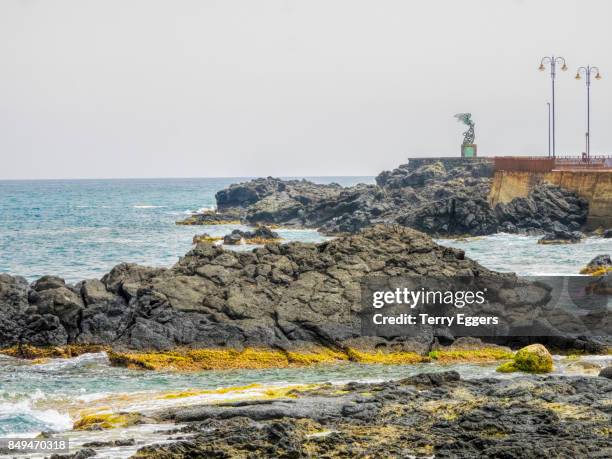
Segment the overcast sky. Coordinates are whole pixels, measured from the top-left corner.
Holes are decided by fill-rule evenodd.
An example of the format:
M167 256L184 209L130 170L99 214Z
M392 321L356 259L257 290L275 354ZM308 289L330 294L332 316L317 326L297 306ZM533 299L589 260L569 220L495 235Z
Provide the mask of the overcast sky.
M584 81L573 80L578 65L599 65L605 78L592 84L592 152L612 152L612 2L605 0L418 0L275 0L1 0L0 5L0 179L35 178L368 175L396 166L410 156L458 155L463 128L452 116L459 112L471 112L476 123L476 141L481 155L547 153L547 102L550 96L550 74L536 71L541 57L553 53L566 57L570 69L557 79L558 153L580 153L584 144L586 92Z

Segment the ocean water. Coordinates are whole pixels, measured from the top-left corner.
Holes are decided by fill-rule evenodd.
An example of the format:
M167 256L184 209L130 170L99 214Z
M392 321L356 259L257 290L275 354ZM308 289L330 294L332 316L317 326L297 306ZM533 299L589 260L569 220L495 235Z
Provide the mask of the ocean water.
M195 178L187 179L73 180L20 181L0 181L0 271L23 276L32 281L45 274L54 274L73 282L88 278L99 278L119 262L132 262L153 266L170 266L191 248L193 235L205 232L221 237L238 226L189 227L176 225L175 221L184 218L195 210L215 207L214 195L219 189L248 178ZM612 239L590 238L578 245L536 245L537 238L505 234L465 240L439 240L443 244L463 248L468 255L492 269L529 274L575 274L597 254L612 253ZM316 232L308 230L278 230L285 240L319 241L326 239ZM361 182L373 183L373 177L308 177L318 183L336 182L348 186Z
M591 260L596 256L602 254L612 254L612 239L606 239L599 237L588 237L578 244L544 245L537 244L539 237L499 233L491 236L455 240L451 239L441 239L436 242L444 245L463 249L468 257L478 261L487 268L498 271L511 272L526 276L535 275L576 275Z
M32 281L45 274L58 275L72 282L88 278L99 278L119 262L133 262L151 266L169 266L190 249L193 236L197 233L207 232L222 237L237 226L193 227L176 225L175 221L186 217L195 210L215 207L215 193L233 183L248 180L248 178L195 178L189 179L72 180L16 181L0 181L0 271L23 276ZM347 186L362 182L373 182L373 177L308 177L317 184L334 182ZM313 231L280 231L286 240L320 241L323 237Z

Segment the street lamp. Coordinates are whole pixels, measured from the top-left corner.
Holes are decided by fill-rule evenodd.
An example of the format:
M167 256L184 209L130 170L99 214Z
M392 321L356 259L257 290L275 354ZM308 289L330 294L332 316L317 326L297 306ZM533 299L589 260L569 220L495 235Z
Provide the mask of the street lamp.
M592 72L596 72L595 76L594 78L598 80L601 79L600 71L598 67L594 66L578 67L575 78L580 81L581 77L581 73L585 75L586 84L587 92L587 121L586 144L586 151L587 159L591 158L590 157L590 96L591 74Z
M556 142L555 123L556 119L555 102L555 88L556 66L558 64L562 64L561 69L562 71L566 71L567 67L565 59L563 57L547 56L542 59L539 68L540 71L544 71L546 69L545 64L548 64L550 67L550 72L552 84L552 152L553 158L556 157Z
M552 156L551 155L551 103L547 101L548 115L548 157Z

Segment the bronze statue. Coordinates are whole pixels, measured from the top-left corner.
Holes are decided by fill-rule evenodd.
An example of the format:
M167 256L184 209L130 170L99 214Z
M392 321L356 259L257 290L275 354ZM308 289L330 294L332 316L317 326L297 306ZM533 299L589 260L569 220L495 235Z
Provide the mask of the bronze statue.
M464 139L462 145L467 146L465 145L470 145L474 144L475 136L475 124L471 118L471 113L461 113L454 115L457 120L468 126L468 130L463 133Z

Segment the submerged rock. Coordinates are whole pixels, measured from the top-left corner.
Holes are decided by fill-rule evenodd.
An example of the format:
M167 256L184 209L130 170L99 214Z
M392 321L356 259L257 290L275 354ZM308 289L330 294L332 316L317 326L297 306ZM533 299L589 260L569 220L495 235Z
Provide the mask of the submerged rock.
M202 233L204 234L196 235L194 236L192 242L195 246L199 243L208 243L213 244L218 242L219 241L223 240L223 238L222 237L218 237L212 236L207 233Z
M223 238L224 244L231 245L236 245L244 243L249 244L263 244L277 242L281 240L279 234L273 231L269 227L263 226L259 226L253 231L243 231L238 229L234 230Z
M545 233L544 237L538 240L538 244L568 244L579 243L584 236L581 232L577 231L570 231L560 223L555 223L552 227L550 231Z
M177 221L176 224L181 225L219 225L240 224L242 217L242 215L240 211L236 209L221 211L223 212L218 211L208 210L200 213L196 213L183 220Z

